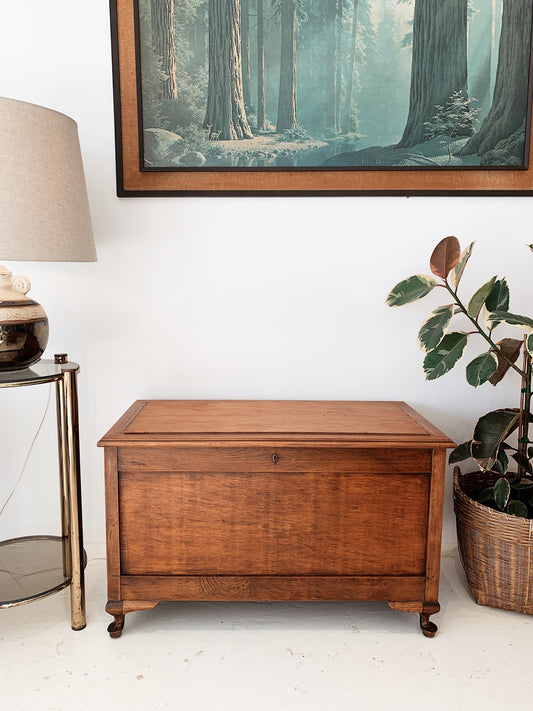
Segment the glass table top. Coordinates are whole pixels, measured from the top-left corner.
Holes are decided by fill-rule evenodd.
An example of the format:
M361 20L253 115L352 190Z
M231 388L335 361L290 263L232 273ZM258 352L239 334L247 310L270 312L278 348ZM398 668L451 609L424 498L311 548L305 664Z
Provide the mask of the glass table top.
M64 370L79 370L78 364L72 362L56 363L55 360L47 359L41 359L28 368L17 370L0 372L0 387L11 387L16 386L50 382L60 379Z

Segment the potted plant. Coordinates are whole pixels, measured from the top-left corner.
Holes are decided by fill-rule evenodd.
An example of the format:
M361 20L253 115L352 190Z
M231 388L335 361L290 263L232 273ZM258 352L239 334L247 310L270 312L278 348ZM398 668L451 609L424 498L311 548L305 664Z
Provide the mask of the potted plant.
M425 355L423 366L426 379L433 380L450 371L459 361L469 340L475 336L483 346L483 352L466 365L466 381L475 387L487 382L497 385L508 372L515 371L520 377L520 393L517 401L518 407L502 408L483 415L475 425L472 438L452 451L448 461L453 464L472 458L478 466L478 472L462 474L457 465L454 470L454 499L460 555L471 590L478 603L533 614L533 447L529 438L533 349L533 319L509 311L510 292L506 279L494 276L479 288L467 302L459 294L459 285L473 248L472 242L463 252L456 237L449 236L437 245L430 258L430 268L433 276L416 274L398 283L387 296L388 306L399 306L419 300L437 288L443 289L446 296L445 304L434 309L419 329L418 342ZM523 337L495 339L495 331L503 323L522 329ZM463 323L461 330L451 330L451 326L459 318Z

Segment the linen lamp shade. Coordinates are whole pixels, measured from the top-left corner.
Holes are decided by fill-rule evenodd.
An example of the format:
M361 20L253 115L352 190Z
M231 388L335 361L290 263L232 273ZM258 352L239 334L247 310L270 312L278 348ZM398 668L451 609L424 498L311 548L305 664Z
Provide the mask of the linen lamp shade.
M0 97L0 260L29 261L96 261L96 254L77 128L77 124L68 116L44 107L17 100ZM12 277L11 272L4 267L0 267L0 370L12 370L26 367L40 358L45 347L48 336L48 322L41 306L25 295L31 286L25 277Z

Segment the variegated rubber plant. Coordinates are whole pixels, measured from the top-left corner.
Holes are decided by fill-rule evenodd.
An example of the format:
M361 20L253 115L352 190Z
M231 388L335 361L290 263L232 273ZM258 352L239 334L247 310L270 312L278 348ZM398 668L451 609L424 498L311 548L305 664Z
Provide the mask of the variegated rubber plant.
M445 289L448 303L434 309L421 326L417 341L425 354L423 368L426 380L433 380L450 371L461 358L470 337L479 337L487 349L466 366L466 378L469 384L476 387L486 382L496 385L512 369L520 376L521 388L520 407L494 410L481 417L474 428L472 439L458 446L450 455L449 463L455 463L472 457L482 470L496 474L496 481L481 492L478 501L513 515L533 519L533 450L529 438L529 425L531 421L531 390L533 347L533 319L509 312L510 293L506 279L494 276L476 291L466 303L458 294L459 285L474 246L472 242L463 252L456 237L448 236L437 245L430 258L430 268L433 276L416 274L398 283L387 296L388 306L399 306L419 300L437 288ZM503 323L520 328L524 334L522 339L508 338L494 341L494 331ZM464 323L463 330L449 330L454 317L460 317ZM518 465L518 473L509 472L509 453ZM518 436L515 447L508 440L516 431ZM516 364L522 351L523 355L523 367Z

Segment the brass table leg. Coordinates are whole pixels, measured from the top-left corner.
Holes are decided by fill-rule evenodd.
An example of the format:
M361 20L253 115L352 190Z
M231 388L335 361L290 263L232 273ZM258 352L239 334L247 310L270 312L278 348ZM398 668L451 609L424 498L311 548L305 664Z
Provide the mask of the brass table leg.
M86 625L84 566L81 496L77 382L78 368L67 363L62 368L63 378L57 382L57 417L60 469L62 521L64 543L64 563L65 571L70 578L71 624L73 630L82 630Z
M72 579L72 569L70 543L70 508L69 504L70 498L70 490L68 474L68 459L64 426L65 417L64 386L62 379L55 382L56 395L57 436L58 440L60 497L61 513L62 550L63 574L66 578Z

